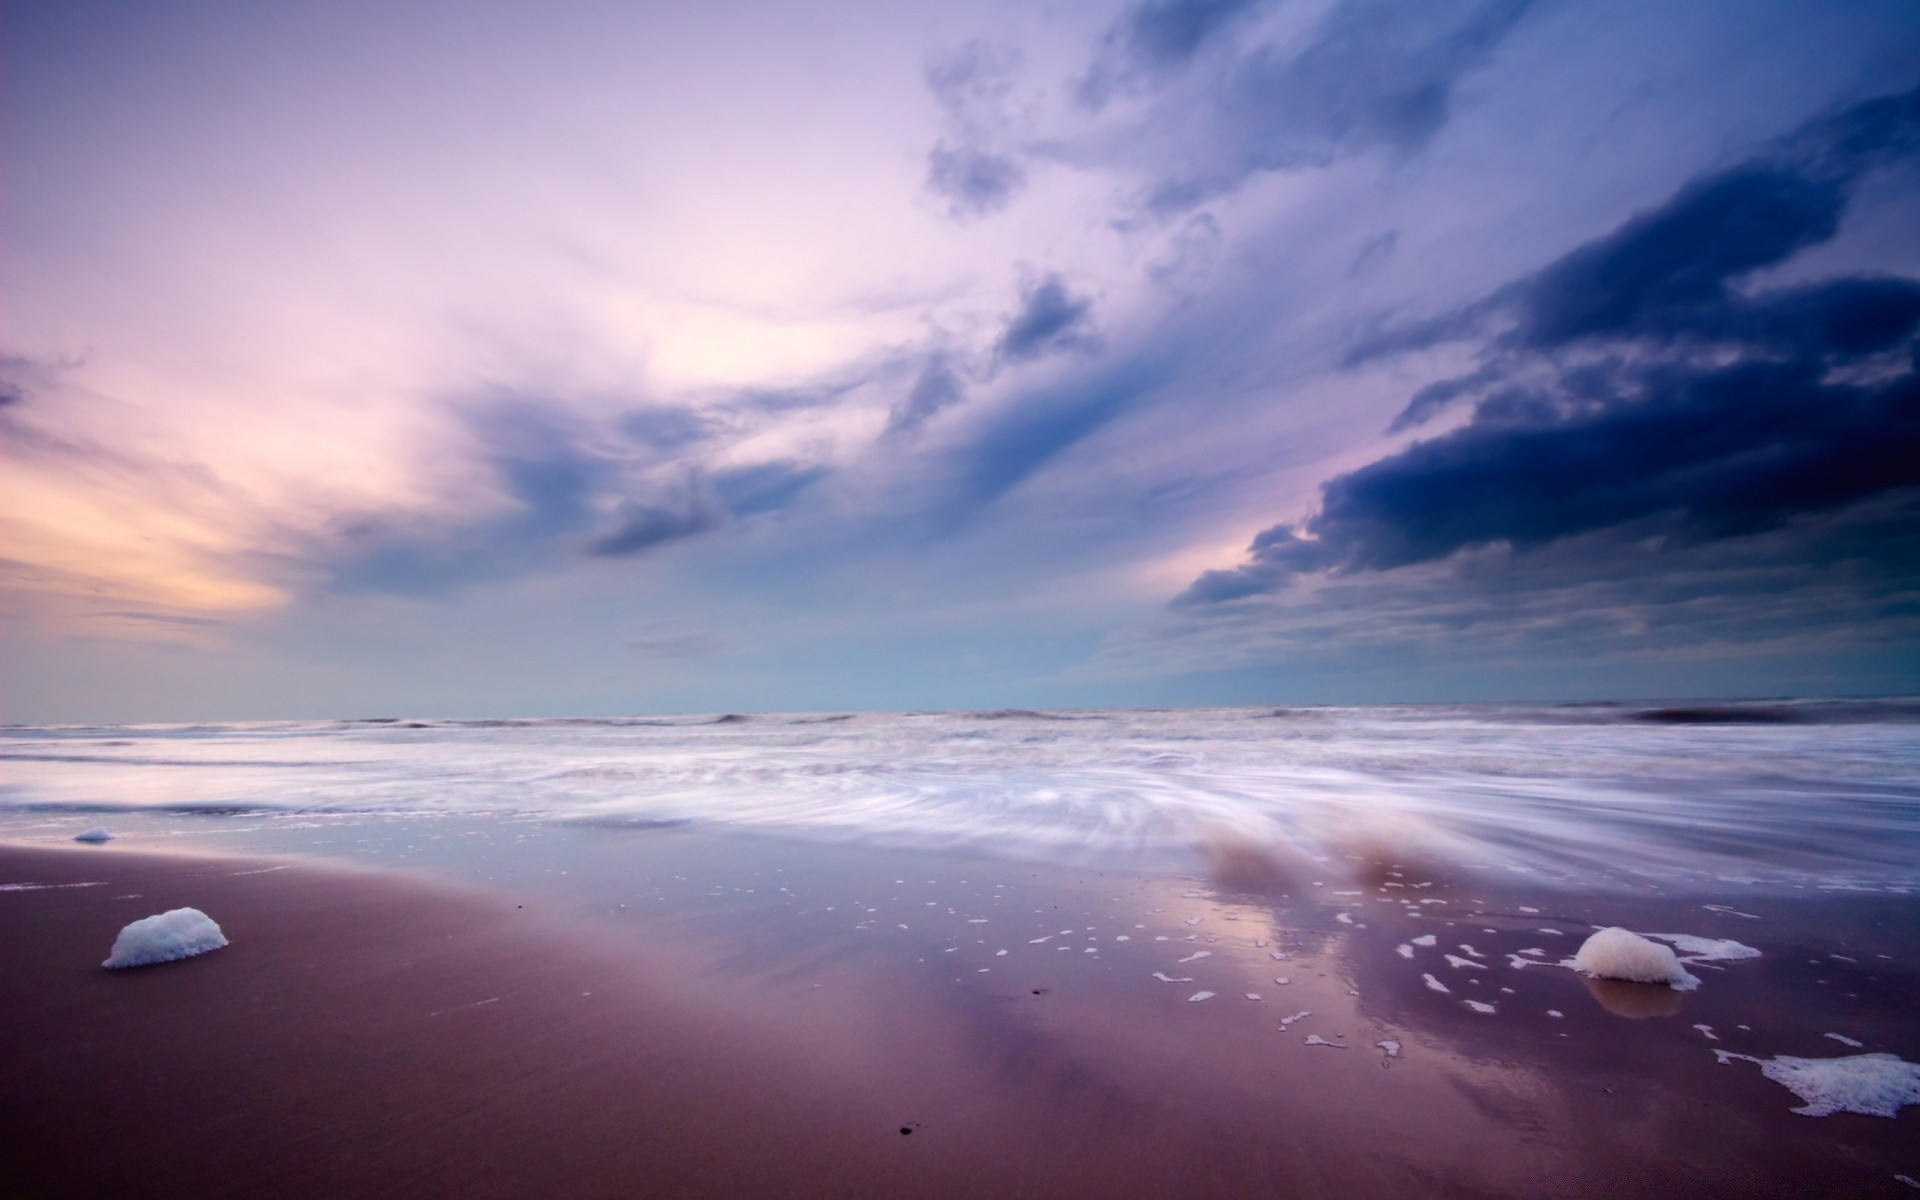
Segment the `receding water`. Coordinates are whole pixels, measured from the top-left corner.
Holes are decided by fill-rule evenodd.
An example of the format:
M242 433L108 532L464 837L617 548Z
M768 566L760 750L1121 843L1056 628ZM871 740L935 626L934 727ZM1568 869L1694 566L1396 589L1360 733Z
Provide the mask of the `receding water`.
M9 826L141 812L143 822L208 814L270 819L283 829L310 818L362 815L504 817L609 825L687 824L898 846L967 849L1016 859L1148 868L1191 866L1199 847L1222 838L1324 860L1365 851L1531 876L1537 883L1584 887L1708 884L1906 890L1920 885L1920 702L1800 701L1702 706L1413 706L1393 708L1101 710L482 721L373 721L0 729L0 821Z

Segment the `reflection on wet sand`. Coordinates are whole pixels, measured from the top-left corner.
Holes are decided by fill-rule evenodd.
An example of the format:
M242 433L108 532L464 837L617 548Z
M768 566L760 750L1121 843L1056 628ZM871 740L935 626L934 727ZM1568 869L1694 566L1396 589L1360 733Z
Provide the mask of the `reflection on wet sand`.
M1683 994L1668 986L1609 979L1583 978L1583 982L1595 1001L1612 1014L1630 1019L1662 1018L1678 1016L1683 1007Z
M405 1097L416 1144L381 1148L396 1181L423 1170L460 1178L474 1160L518 1183L565 1181L568 1156L603 1156L571 1194L625 1194L634 1177L798 1195L1288 1196L1762 1194L1867 1191L1906 1170L1916 1109L1893 1119L1799 1117L1777 1084L1717 1066L1705 1038L1744 1053L1818 1054L1831 1011L1868 1047L1913 1053L1912 968L1878 957L1908 943L1914 918L1901 904L1829 898L1719 912L1697 901L1544 893L1419 870L1402 861L1321 862L1235 890L1225 880L1053 868L952 855L887 853L693 832L438 825L387 826L385 854L490 886L506 941L473 943L461 964L408 950L407 988L456 972L458 996L503 999L459 1012L460 1025L394 1010L362 1031L350 1083L318 1029L339 1023L305 1007L335 974L362 979L376 951L351 930L303 927L301 913L337 894L303 870L200 872L232 897L219 914L283 914L186 975L145 977L141 1004L164 1006L168 979L195 980L206 1012L149 1010L148 1019L257 1044L260 1062L165 1059L181 1079L274 1097L302 1155L326 1154L328 1128L366 1129L365 1088ZM1667 988L1586 979L1556 964L1602 923L1721 936L1732 921L1766 956L1712 968L1685 999ZM122 1077L150 1075L156 1051L114 1006L133 993L86 978L90 1008L48 1001L9 1010L111 1029ZM98 1094L41 1090L37 1129L99 1121ZM160 885L21 893L49 914ZM559 1156L540 1170L475 1150L475 1136ZM116 846L83 861L167 871ZM1844 935L1847 962L1813 949ZM308 908L274 908L303 887ZM514 928L541 921L537 948ZM262 972L221 983L208 970ZM300 938L326 937L319 960ZM236 1010L232 996L272 998Z

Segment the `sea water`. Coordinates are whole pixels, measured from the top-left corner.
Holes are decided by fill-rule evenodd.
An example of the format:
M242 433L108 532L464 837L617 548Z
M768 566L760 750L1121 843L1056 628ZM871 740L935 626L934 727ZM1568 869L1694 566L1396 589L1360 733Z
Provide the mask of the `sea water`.
M1680 884L1905 892L1920 886L1920 701L1876 700L1685 705L1445 706L788 714L513 720L380 719L133 726L11 726L0 731L0 834L67 820L88 825L229 817L273 822L280 829L357 818L496 817L591 826L686 826L899 847L960 848L1005 859L1141 869L1189 869L1221 837L1325 862L1357 851L1407 857L1583 890Z

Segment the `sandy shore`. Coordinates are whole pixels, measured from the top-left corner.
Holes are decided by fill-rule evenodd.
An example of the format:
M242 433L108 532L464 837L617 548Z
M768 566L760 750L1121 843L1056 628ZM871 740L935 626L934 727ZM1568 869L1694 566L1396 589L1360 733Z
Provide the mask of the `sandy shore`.
M1229 925L1209 967L1293 978L1252 1002L1236 991L1202 1002L1140 970L1113 968L1120 947L1062 953L1019 937L1025 958L999 957L985 938L965 969L900 932L896 950L837 954L823 936L781 929L779 961L747 971L728 964L760 955L764 927L717 948L517 907L517 897L302 862L0 847L0 881L52 885L0 894L0 1123L0 1192L10 1196L1246 1196L1899 1194L1920 1109L1895 1119L1794 1117L1785 1093L1750 1069L1717 1066L1675 1013L1633 1021L1544 970L1511 973L1564 1017L1498 1024L1436 999L1388 969L1338 971L1306 947L1281 967ZM184 904L209 912L233 944L181 963L115 973L98 966L124 922ZM1038 882L1008 906L1049 925L1085 897ZM1400 1058L1373 1046L1384 1015L1397 1022ZM1278 1018L1309 1008L1317 1023L1282 1031ZM1306 1045L1307 1027L1334 1044Z

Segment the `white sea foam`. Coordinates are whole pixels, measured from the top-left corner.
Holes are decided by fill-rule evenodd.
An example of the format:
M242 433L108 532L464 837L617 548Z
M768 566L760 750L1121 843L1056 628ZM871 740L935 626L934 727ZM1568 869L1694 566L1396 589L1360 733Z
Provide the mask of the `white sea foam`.
M1401 1057L1402 1045L1398 1040L1387 1039L1378 1041L1374 1045L1384 1051L1386 1057L1391 1058Z
M1428 972L1421 977L1428 989L1441 993L1450 994L1451 989Z
M1321 1046L1331 1048L1346 1049L1346 1045L1321 1038L1319 1035L1309 1034L1304 1038L1304 1044L1310 1046Z
M1410 939L1411 945L1429 948L1434 947L1437 943L1436 935L1431 934L1427 934Z
M1842 1034L1831 1032L1823 1033L1824 1037L1835 1041L1852 1048L1862 1048L1865 1043Z
M1189 1002L1198 1002L1208 1000L1214 997L1216 993L1206 990L1202 990L1194 993L1187 998Z
M45 884L29 882L0 884L0 892L17 892L103 886L106 881L90 881L59 884Z
M1713 1052L1722 1065L1738 1060L1758 1064L1765 1076L1793 1092L1804 1104L1791 1110L1805 1116L1822 1117L1844 1112L1891 1118L1904 1106L1920 1104L1920 1066L1887 1052L1821 1059L1780 1056L1768 1060L1716 1048Z
M129 923L120 931L103 966L110 968L127 968L162 963L194 956L224 947L229 944L218 925L200 910L184 907Z
M1497 1014L1497 1007L1493 1004L1469 999L1461 1001L1465 1006L1478 1013L1485 1014Z
M1730 939L1714 939L1681 934L1650 933L1643 936L1672 944L1680 954L1682 962L1736 961L1761 957L1761 951Z
M1671 948L1619 927L1608 927L1598 931L1584 942L1568 965L1591 977L1665 984L1677 990L1691 990L1699 986L1699 979L1687 972Z
M864 714L836 723L782 716L379 723L331 722L89 728L13 727L0 732L7 786L0 809L23 815L100 809L230 814L241 796L249 813L283 817L502 815L635 828L695 823L777 830L801 836L982 851L1017 858L1193 870L1204 830L1221 828L1300 860L1344 864L1354 851L1550 873L1571 885L1718 878L1879 888L1920 883L1920 732L1909 702L1772 705L1762 726L1729 728L1624 708L1444 706L1311 710L1310 719L1273 719L1270 710L1223 709L1147 712ZM1822 723L1849 722L1844 739ZM1756 808L1757 785L1776 800ZM1353 879L1323 880L1350 891Z
M113 839L115 835L104 826L98 825L89 828L74 836L73 841L87 843L103 843Z

